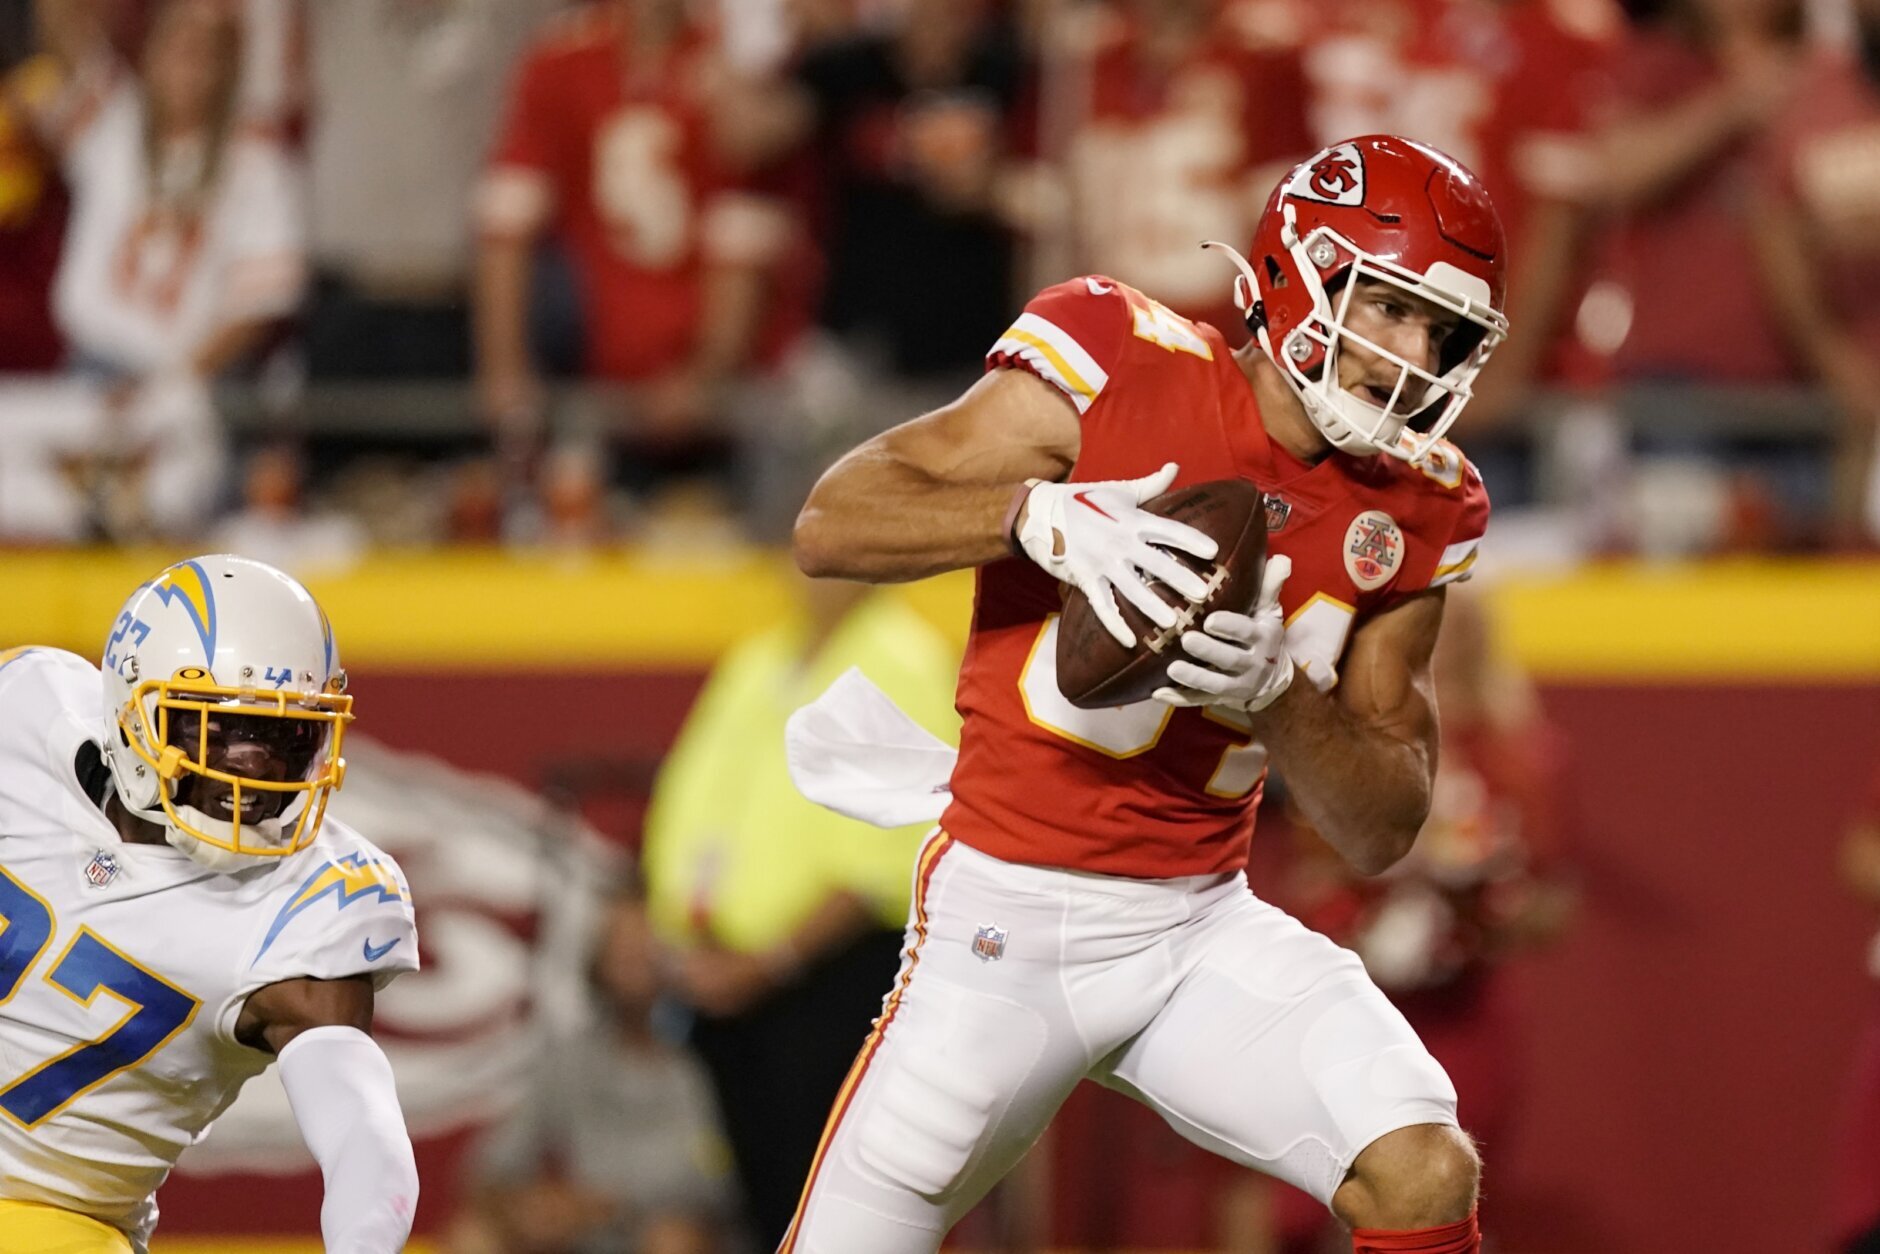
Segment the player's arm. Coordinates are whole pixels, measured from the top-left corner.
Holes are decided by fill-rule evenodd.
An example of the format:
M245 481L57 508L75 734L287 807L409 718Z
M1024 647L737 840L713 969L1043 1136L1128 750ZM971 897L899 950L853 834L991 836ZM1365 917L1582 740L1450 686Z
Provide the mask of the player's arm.
M1143 511L1140 505L1167 490L1178 469L1173 463L1137 480L1064 484L1082 445L1077 409L1060 390L1022 369L998 369L985 376L954 403L877 436L846 455L815 486L794 530L794 553L805 574L873 582L909 580L983 564L1020 551L1055 577L1086 592L1101 622L1127 647L1135 643L1115 600L1121 595L1162 627L1175 622L1175 610L1148 586L1150 576L1197 602L1207 594L1200 576L1157 546L1174 547L1211 561L1216 543L1191 527Z
M873 437L842 458L817 482L794 528L794 552L806 574L874 582L904 581L982 564L1011 554L1011 504L1028 479L1061 480L1071 471L1081 445L1081 429L1074 405L1054 387L1022 369L992 370L953 403Z
M1439 741L1431 662L1443 614L1445 591L1439 588L1410 598L1357 627L1341 665L1339 684L1328 694L1311 683L1291 683L1277 701L1251 716L1256 733L1307 819L1354 868L1365 874L1378 874L1407 854L1429 812Z
M526 217L502 230L486 230L475 244L473 316L479 402L486 418L506 432L531 428L539 416L541 387L528 347L527 322L529 293L532 282L534 252L545 215Z
M348 1254L392 1254L403 1249L411 1227L420 1185L388 1059L370 1035L375 985L364 975L333 980L291 979L263 987L248 997L234 1027L236 1040L278 1056L282 1080L303 1139L321 1166L325 1187L321 1227L326 1250Z
M500 436L515 446L525 446L536 438L543 402L541 385L529 347L528 316L536 246L553 224L567 166L567 153L577 139L555 62L526 54L515 78L490 164L481 177L471 206L476 232L472 287L472 324L479 405Z
M1761 126L1787 102L1797 80L1797 66L1783 59L1753 58L1717 82L1660 108L1635 110L1608 125L1596 141L1591 196L1596 206L1610 210L1630 210L1657 200L1732 143Z

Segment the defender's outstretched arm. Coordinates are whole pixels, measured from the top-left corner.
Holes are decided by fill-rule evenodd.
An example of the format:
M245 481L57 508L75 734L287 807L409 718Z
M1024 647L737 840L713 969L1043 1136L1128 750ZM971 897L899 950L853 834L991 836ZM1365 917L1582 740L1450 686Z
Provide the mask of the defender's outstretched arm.
M403 1249L410 1232L419 1191L418 1173L388 1059L370 1035L374 993L369 978L355 977L338 980L295 979L268 986L250 996L236 1027L237 1038L275 1053L296 1121L323 1174L322 1235L328 1254L395 1254Z

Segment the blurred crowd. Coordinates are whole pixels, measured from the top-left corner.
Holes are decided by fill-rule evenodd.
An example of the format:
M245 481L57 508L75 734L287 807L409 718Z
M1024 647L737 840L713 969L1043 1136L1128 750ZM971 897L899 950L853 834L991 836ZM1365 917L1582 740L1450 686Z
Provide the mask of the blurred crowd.
M342 561L373 543L607 544L618 540L777 538L817 468L861 437L952 398L1031 289L1079 272L1104 272L1240 337L1227 268L1197 243L1245 240L1278 174L1323 142L1391 130L1445 148L1488 182L1512 241L1511 334L1456 433L1505 507L1533 509L1540 544L1579 553L1865 548L1880 534L1880 7L1863 0L1472 0L31 0L0 11L0 543L214 537L289 565Z

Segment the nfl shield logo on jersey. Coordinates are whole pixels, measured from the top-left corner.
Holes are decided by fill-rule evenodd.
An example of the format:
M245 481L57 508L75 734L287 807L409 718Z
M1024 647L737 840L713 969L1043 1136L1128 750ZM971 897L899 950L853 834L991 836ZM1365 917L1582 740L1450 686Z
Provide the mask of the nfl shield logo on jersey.
M1003 955L1008 937L1008 930L989 924L978 927L972 946L973 953L984 962L991 962L1000 959Z
M84 876L89 885L94 888L103 888L109 885L119 873L120 863L114 854L104 851L98 851L84 868Z
M1275 493L1264 493L1262 497L1263 511L1266 533L1272 534L1282 530L1290 519L1291 504Z

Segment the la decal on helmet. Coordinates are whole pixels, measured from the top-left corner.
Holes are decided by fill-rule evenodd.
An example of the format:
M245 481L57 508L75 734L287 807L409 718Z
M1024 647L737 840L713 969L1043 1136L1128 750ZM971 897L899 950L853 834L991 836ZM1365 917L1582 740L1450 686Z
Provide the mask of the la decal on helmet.
M1270 197L1253 241L1251 262L1231 247L1215 242L1238 266L1234 297L1262 349L1298 395L1310 420L1335 447L1358 456L1384 453L1415 462L1426 456L1469 400L1473 381L1508 330L1504 314L1506 247L1498 216L1481 182L1463 166L1434 148L1395 136L1368 135L1329 146L1290 171ZM1458 317L1457 331L1444 342L1434 371L1399 356L1352 330L1345 321L1360 280L1387 283ZM1338 356L1351 343L1397 367L1397 383L1385 405L1338 386Z
M232 870L296 852L317 837L330 793L344 780L341 743L352 704L328 619L299 581L270 566L232 555L209 555L177 563L134 591L115 620L102 655L104 751L120 802L133 814L164 827L168 842L214 870Z

